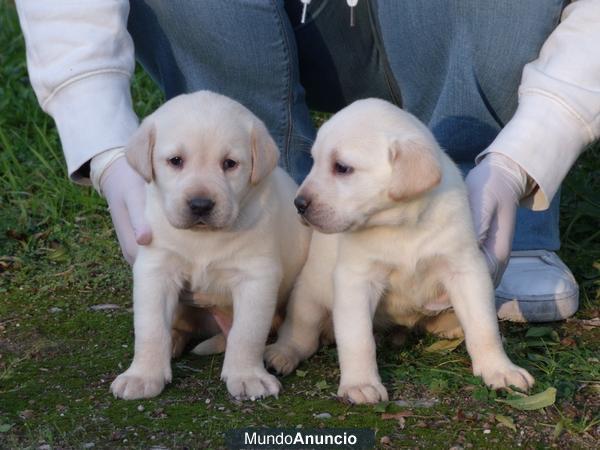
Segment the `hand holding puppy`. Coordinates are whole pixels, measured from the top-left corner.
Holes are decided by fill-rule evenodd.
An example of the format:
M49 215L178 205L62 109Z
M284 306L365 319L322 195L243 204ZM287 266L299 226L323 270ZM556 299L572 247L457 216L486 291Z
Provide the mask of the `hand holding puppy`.
M495 287L499 285L510 256L515 227L517 208L521 199L527 194L528 186L528 179L527 175L520 166L510 159L499 153L490 153L474 168L469 172L465 180L469 194L470 207L474 222L476 235L486 258Z
M100 177L99 188L107 201L117 236L123 255L129 264L134 264L138 245L148 245L152 240L152 231L144 215L145 203L145 180L128 164L122 152L104 169Z

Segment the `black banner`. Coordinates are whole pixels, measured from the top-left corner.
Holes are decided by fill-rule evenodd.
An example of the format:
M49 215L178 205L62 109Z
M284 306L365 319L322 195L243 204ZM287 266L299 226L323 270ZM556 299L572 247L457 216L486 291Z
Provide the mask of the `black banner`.
M375 445L375 434L373 430L369 429L336 428L326 429L269 428L268 428L245 428L241 429L234 429L226 432L225 439L227 448L232 450L271 449L354 449L372 449Z

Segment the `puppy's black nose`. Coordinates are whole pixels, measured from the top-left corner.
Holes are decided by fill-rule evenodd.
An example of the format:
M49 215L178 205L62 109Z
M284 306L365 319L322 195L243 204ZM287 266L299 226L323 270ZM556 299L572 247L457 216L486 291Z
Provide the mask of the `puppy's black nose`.
M308 208L310 204L310 200L302 196L295 197L294 204L299 214L304 214Z
M196 197L188 201L189 208L194 215L199 216L205 215L211 211L216 203L212 199L201 197Z

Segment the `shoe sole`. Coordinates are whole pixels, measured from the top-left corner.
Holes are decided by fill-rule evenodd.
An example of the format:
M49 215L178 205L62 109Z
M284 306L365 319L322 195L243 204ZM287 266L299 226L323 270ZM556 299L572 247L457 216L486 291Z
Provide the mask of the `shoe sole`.
M499 319L515 322L526 322L530 323L560 321L572 316L577 312L579 304L579 289L563 295L561 297L550 299L546 297L531 297L522 299L510 298L504 296L500 293L496 293L496 308Z

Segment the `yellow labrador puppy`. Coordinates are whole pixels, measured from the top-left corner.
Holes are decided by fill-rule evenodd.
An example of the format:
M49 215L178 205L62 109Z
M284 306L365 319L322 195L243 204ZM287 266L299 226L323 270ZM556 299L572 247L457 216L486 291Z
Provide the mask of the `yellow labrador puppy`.
M278 341L267 348L265 356L268 365L286 375L318 349L320 333L328 328L332 312L341 373L338 395L356 403L369 403L386 400L388 396L378 374L373 326L403 325L409 327L425 323L425 328L446 336L460 335L462 326L473 365L473 372L494 388L512 385L526 389L535 382L530 374L510 361L503 349L494 307L494 291L484 258L480 252L471 222L466 192L459 169L439 147L428 129L413 116L382 100L370 99L355 102L334 116L321 127L312 150L315 165L299 190L295 203L303 219L319 232L313 233L308 259L291 297L286 319L279 331ZM455 313L440 313L453 306Z
M206 307L233 308L233 324L228 336L221 376L230 394L238 399L255 398L279 394L279 381L265 370L263 362L264 349L276 305L287 297L306 257L310 231L297 222L293 200L297 186L282 169L276 167L279 153L264 124L241 104L218 94L202 91L172 99L143 121L126 148L127 161L147 180L146 215L154 232L151 245L140 247L134 267L134 306L135 354L131 366L114 380L110 388L115 396L130 399L157 396L171 379L171 329L180 291L184 285L197 292L195 302L207 299Z

